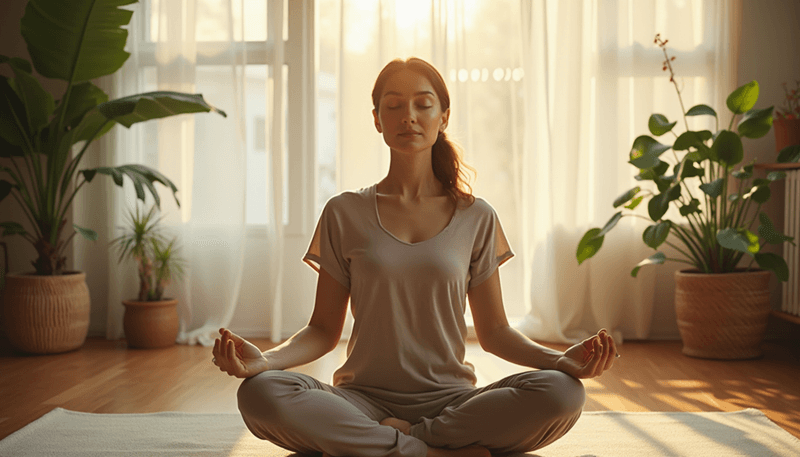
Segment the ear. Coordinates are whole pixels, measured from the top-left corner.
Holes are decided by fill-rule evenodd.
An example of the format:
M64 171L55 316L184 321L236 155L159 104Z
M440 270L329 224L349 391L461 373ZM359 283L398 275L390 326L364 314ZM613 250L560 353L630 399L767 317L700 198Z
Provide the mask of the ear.
M376 129L379 133L382 133L382 129L380 123L377 110L373 108L372 113L374 118L374 122Z
M439 129L440 133L445 131L448 125L450 110L450 108L449 108L443 112L442 115L440 123Z

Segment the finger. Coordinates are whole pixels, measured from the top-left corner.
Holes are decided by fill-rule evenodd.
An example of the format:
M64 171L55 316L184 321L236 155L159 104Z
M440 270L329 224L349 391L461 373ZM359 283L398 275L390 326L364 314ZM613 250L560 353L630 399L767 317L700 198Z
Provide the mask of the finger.
M227 348L227 352L231 363L231 371L228 372L233 375L233 370L240 367L240 362L235 353L235 345L233 341L229 340Z
M213 346L212 353L213 357L219 357L219 354L220 342L219 338L216 338L214 344L214 348Z
M617 351L616 344L612 336L610 334L608 337L608 343L609 348L608 355L608 359L605 365L604 369L607 370L612 367L617 356Z
M593 355L591 360L587 366L585 371L588 377L594 377L598 376L598 368L602 360L603 348L600 337L596 337L593 341L593 346L594 350Z

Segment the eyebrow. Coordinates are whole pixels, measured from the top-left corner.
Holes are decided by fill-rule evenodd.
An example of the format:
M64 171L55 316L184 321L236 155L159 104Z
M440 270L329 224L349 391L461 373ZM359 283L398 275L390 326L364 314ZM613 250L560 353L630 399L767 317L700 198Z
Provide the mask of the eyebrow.
M420 91L413 94L416 96L425 95L429 95L433 96L434 94L433 92L429 91ZM384 97L393 95L396 96L402 96L402 94L398 92L394 91L390 91L385 93Z

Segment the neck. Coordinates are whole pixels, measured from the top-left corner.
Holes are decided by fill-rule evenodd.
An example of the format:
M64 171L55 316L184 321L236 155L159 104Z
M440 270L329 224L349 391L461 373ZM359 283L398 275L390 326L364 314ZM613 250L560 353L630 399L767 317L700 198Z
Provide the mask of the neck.
M418 200L425 197L432 197L446 195L442 185L433 174L431 159L431 149L410 154L392 150L390 166L388 174L377 186L378 193L388 195L395 195L403 199Z

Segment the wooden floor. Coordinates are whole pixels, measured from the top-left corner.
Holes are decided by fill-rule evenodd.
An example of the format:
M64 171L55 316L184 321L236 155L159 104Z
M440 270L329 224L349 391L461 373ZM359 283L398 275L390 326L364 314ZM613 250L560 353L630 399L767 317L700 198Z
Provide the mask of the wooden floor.
M198 346L179 346L156 350L127 350L124 340L114 341L89 338L82 349L61 355L23 356L16 354L4 343L0 343L0 440L56 407L79 411L103 413L135 413L165 411L208 412L237 412L235 393L240 382L223 374L211 364L211 350ZM596 379L583 381L589 394L585 410L646 411L733 411L745 408L758 408L780 426L800 439L800 348L796 342L769 342L764 344L765 354L760 360L727 362L693 359L682 355L680 342L627 342L619 348L622 356L611 371ZM519 367L482 352L477 344L470 344L467 358L476 365L480 386L519 371ZM336 350L314 363L297 370L329 382L334 370L344 357L344 345L340 345ZM262 350L271 346L264 340L253 340Z

